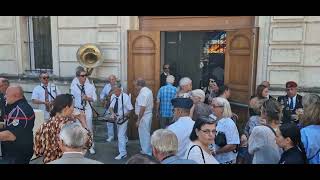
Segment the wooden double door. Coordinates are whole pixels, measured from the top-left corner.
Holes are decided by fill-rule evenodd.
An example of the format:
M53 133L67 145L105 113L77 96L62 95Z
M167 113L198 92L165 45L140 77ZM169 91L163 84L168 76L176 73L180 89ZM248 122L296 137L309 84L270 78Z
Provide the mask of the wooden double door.
M258 32L257 28L247 28L245 29L225 30L227 34L227 41L225 57L225 84L228 84L231 89L232 95L230 99L233 111L239 115L242 121L246 120L247 116L247 106L250 96L253 95L255 87L256 65L257 43ZM132 31L128 31L128 91L132 93L132 102L134 105L137 93L134 87L134 80L142 76L146 81L148 87L153 91L154 100L156 100L156 96L160 85L160 71L161 67L160 56L160 31L153 31L136 30ZM130 120L128 130L128 134L131 139L135 139L138 137L134 119ZM160 123L153 117L152 130L158 129Z

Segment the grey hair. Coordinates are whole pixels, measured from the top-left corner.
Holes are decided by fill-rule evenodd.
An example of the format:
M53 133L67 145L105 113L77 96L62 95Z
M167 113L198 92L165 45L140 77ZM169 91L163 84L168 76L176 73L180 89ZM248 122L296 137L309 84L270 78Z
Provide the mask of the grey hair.
M80 66L79 65L76 69L76 76L79 77L81 73L82 72L86 72L84 68Z
M112 86L112 88L121 88L122 86L120 82L116 82L115 85Z
M316 94L306 94L304 97L303 95L302 102L303 107L306 107L310 105L315 103L316 102L320 102L320 96L319 96Z
M151 137L151 145L160 152L166 155L174 155L177 153L178 149L178 140L176 134L171 131L167 129L159 129L155 131L154 132Z
M225 118L230 118L232 117L232 113L230 103L225 98L219 97L214 98L212 101L212 105L215 101L218 105L219 106L223 106L223 112L222 116Z
M182 86L187 85L192 83L192 80L188 77L183 77L179 82L179 83L180 88Z
M7 86L10 86L10 83L8 79L6 78L0 78L0 81Z
M175 79L176 78L172 75L168 75L166 79L166 82L172 84L174 83Z
M144 87L146 86L146 84L145 80L141 79L140 79L136 80L136 82L137 86Z
M59 135L60 139L64 142L62 143L68 147L75 148L83 148L86 142L87 138L87 131L82 127L80 123L75 122L73 123L67 124L64 126L62 128Z

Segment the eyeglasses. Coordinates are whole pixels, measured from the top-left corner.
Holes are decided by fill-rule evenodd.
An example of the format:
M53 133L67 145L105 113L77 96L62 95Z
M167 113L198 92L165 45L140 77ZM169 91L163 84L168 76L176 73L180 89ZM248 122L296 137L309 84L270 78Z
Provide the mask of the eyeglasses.
M84 74L86 75L80 75L80 77L86 77L88 75Z
M211 131L212 134L216 134L216 130L215 129L213 130L205 129L207 130L199 130L205 133L207 135L211 134L210 133Z
M165 69L170 69L168 67L164 67L166 68L162 68Z
M210 80L211 83L214 83L216 81L214 80Z
M45 80L50 78L48 77L50 76L45 76L47 77L43 77L41 78Z
M221 108L225 106L220 106L212 105L213 108L217 108L220 107Z

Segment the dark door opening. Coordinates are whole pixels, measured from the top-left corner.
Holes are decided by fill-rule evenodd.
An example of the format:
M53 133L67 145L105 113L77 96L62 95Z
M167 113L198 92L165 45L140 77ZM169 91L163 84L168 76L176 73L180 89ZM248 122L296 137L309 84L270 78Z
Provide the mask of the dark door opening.
M167 32L163 33L164 36L162 44L164 44L164 54L163 63L170 64L171 68L172 74L175 75L177 84L181 78L186 76L191 78L193 82L193 89L201 88L202 89L208 85L208 78L214 76L222 85L224 82L224 68L226 41L226 31L192 31L190 32L184 31L182 32Z

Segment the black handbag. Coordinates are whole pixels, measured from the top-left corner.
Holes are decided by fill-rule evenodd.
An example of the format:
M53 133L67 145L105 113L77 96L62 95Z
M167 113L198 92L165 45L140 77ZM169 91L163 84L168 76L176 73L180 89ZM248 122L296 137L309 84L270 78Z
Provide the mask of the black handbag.
M216 135L215 138L215 144L219 146L220 147L225 147L223 146L227 145L227 143L226 136L224 132L219 131Z

